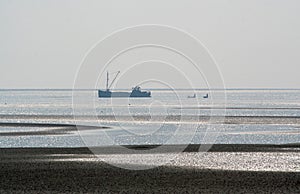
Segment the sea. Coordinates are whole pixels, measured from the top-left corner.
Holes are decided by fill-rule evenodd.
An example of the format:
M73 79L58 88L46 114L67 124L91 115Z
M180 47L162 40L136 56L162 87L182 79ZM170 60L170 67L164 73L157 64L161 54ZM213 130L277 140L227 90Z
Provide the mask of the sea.
M24 90L0 90L0 148L17 147L75 147L121 145L203 144L295 144L300 142L300 90L276 89L249 89L211 90L174 90L152 89L152 98L125 98L121 99L115 98L98 98L96 90L67 90L59 89L32 90L28 89ZM219 93L224 99L215 100ZM209 94L209 98L204 98L205 94Z

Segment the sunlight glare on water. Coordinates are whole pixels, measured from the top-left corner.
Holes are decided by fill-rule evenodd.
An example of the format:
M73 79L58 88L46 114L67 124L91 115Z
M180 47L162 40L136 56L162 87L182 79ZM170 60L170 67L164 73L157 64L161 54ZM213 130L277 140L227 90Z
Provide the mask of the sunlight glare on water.
M166 142L170 135L180 124L187 127L195 121L200 124L191 143L201 143L204 136L207 122L207 117L211 116L211 109L217 109L223 106L217 102L211 103L210 99L202 98L208 91L200 90L196 92L197 99L187 97L194 94L188 90L176 91L182 101L180 105L170 91L152 90L152 99L114 99L113 106L110 99L97 99L97 91L93 91L95 95L96 112L102 124L110 129L86 130L86 134L100 135L105 131L113 139L116 144L161 144ZM227 97L226 113L227 119L225 125L216 125L214 131L219 134L215 143L256 143L269 144L298 143L300 139L300 125L298 119L300 115L300 90L227 90ZM0 125L0 147L76 147L84 145L76 130L67 131L59 134L35 135L28 135L24 134L17 136L13 134L19 132L46 131L56 130L55 126L39 127L26 127L21 123L70 124L74 124L72 105L72 90L0 90L0 115L1 123L14 123L19 125L8 126ZM86 121L83 115L88 115L93 112L82 103L82 120L95 124L97 121ZM170 143L174 144L180 143L179 139ZM95 145L102 145L100 141ZM127 128L125 132L122 128Z

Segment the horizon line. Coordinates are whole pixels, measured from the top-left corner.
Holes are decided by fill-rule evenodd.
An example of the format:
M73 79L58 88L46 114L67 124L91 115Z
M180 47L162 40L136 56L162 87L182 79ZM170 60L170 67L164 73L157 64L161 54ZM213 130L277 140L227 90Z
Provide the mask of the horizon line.
M164 88L143 88L143 90L170 90L168 91L175 90L300 90L300 88L176 88L172 89ZM6 91L11 90L15 91L34 90L42 90L40 91L51 90L70 91L75 90L73 91L80 90L84 90L88 91L95 90L100 90L98 89L89 89L83 88L79 89L69 88L0 88L0 91ZM114 88L116 89L111 89L114 90L131 90L127 88ZM99 89L102 90L106 90L104 89Z

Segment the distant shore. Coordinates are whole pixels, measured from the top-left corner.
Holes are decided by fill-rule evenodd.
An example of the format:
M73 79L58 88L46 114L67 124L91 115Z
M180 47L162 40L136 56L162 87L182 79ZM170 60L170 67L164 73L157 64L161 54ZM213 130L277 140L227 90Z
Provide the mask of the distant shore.
M137 171L121 169L110 165L96 159L96 158L88 148L4 148L0 149L0 193L12 192L17 193L45 193L69 192L74 193L87 192L91 193L104 192L118 193L123 192L157 193L210 192L257 193L275 192L276 193L299 193L300 189L300 171L293 172L262 170L264 171L222 169L218 169L206 167L199 168L191 163L183 164L187 161L198 161L201 166L199 159L206 157L206 162L221 157L225 157L223 162L236 163L237 167L252 161L261 162L265 162L259 160L270 160L272 162L278 162L277 166L282 165L283 170L285 165L280 163L280 157L288 156L295 157L299 156L300 145L296 144L289 145L213 145L208 154L200 157L198 151L199 145L192 145L187 148L184 153L170 153L175 155L175 163L148 170ZM111 146L101 148L105 157L116 156L126 159L124 156L116 152L116 147ZM129 146L130 149L148 149L154 147L148 146ZM283 161L290 160L286 157ZM254 157L249 159L249 155ZM286 164L291 164L292 160ZM176 161L179 162L177 166Z

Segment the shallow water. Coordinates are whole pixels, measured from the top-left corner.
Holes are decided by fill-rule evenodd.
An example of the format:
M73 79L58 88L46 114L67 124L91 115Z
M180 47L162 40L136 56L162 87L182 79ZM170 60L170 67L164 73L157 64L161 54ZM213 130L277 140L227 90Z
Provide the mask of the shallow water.
M74 93L75 97L82 100L80 104L76 103L75 115L80 115L74 119L74 111L72 103L72 91L68 90L1 90L0 95L0 123L19 123L19 126L0 126L0 147L69 147L105 145L120 144L152 144L223 143L242 144L246 143L271 144L300 143L300 90L226 90L227 99L226 105L217 100L207 99L202 98L208 91L169 91L152 91L152 98L148 99L98 99L96 91L79 91ZM92 126L106 126L110 129L75 131L62 134L40 135L13 135L17 132L43 131L52 130L51 126L45 128L41 127L25 126L21 123L82 124ZM196 99L186 97L197 93ZM86 103L85 99L91 99L94 101ZM223 116L227 116L223 123ZM226 112L222 107L226 106ZM11 136L6 135L11 132Z

